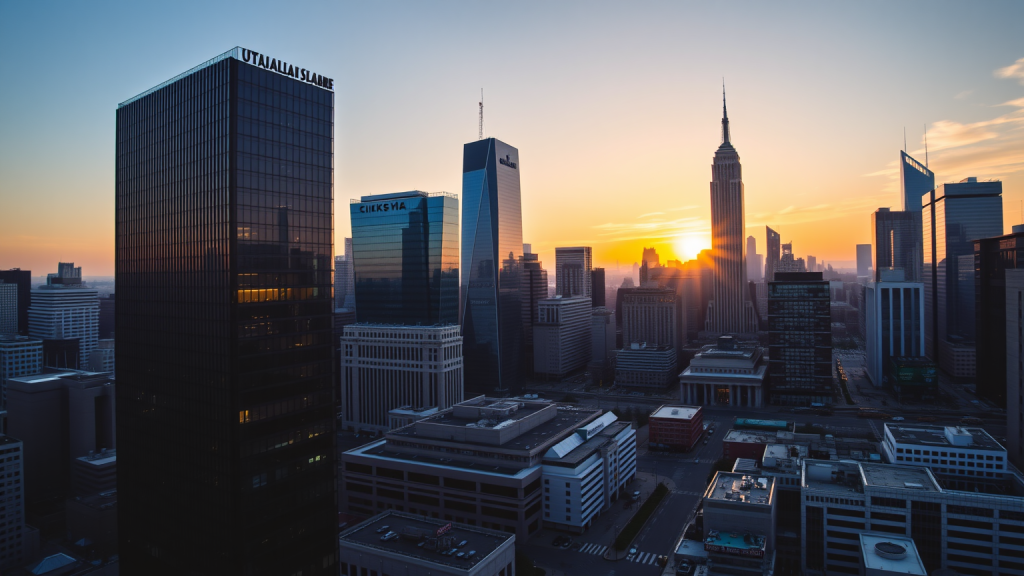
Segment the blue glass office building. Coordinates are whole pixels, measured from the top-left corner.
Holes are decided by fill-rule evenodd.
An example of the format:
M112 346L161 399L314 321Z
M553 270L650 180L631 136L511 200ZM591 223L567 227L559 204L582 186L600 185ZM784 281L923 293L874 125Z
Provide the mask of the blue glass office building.
M458 200L454 194L413 191L400 193L366 196L350 204L355 291L358 304L356 313L358 322L417 325L458 324L459 291Z
M337 573L336 427L332 361L339 344L332 339L333 143L334 95L328 78L249 50L235 48L119 105L116 112L116 287L118 522L121 573L133 575L332 575Z
M935 189L934 173L922 164L901 150L900 157L900 176L902 207L903 211L921 212L922 208L922 196Z
M522 349L521 284L519 262L523 247L520 181L518 150L494 138L490 138L466 144L464 148L461 265L461 312L466 392L499 395L517 394L521 388L520 367L523 360Z

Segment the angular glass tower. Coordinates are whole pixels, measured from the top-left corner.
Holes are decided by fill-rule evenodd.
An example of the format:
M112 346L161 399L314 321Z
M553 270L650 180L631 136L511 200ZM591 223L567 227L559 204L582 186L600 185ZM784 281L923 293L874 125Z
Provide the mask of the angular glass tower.
M934 173L906 153L901 150L900 157L900 175L902 211L922 212L922 196L935 189Z
M357 322L417 325L458 324L459 291L458 200L454 194L413 191L400 193L366 196L350 204L356 301L360 303L356 311Z
M337 541L336 454L332 327L333 96L327 78L237 47L122 104L116 111L116 325L118 382L116 390L120 555L125 574L227 575L335 574Z
M520 386L520 366L522 359L521 285L519 263L523 245L518 149L492 138L465 144L463 175L461 313L466 392L501 396L518 393Z

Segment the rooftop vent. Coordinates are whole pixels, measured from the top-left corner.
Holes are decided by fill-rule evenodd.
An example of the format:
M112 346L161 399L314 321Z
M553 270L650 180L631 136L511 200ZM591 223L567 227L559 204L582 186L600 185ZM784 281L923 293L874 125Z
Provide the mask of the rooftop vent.
M903 545L888 541L876 543L874 547L875 553L880 557L892 560L900 560L906 557L907 553L907 548Z

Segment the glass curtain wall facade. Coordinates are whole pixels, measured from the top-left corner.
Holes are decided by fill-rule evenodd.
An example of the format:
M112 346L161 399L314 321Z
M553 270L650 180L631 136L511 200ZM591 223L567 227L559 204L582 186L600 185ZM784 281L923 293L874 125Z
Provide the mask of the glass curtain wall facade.
M975 299L973 311L975 317L977 378L976 387L978 394L994 402L1001 407L1006 407L1007 391L1007 323L1017 312L1007 309L1007 270L1024 269L1024 226L1013 226L1013 234L974 241L974 263ZM1010 409L1020 409L1019 405Z
M769 283L768 306L770 396L772 404L801 406L813 403L831 404L833 400L831 322L829 282L822 280L822 272L801 272L792 273L776 272L774 281Z
M921 242L922 234L921 228L922 218L920 211L892 211L888 208L880 208L871 216L872 235L874 246L875 269L873 277L876 282L883 281L882 272L889 269L903 269L905 281L920 282L922 254Z
M239 61L241 49L235 49L121 105L117 109L116 230L116 333L118 357L117 422L120 558L125 574L199 574L224 575L335 574L337 541L335 418L331 339L333 223L333 93Z
M975 254L973 240L1002 235L1003 225L1002 202L1002 183L998 181L979 182L972 177L959 183L943 184L922 199L923 207L922 219L924 264L922 274L925 290L926 351L928 357L937 362L941 346L952 338L963 338L957 308L958 298L960 256Z
M459 300L458 201L457 196L447 193L431 194L416 191L403 193L366 196L350 204L356 300L360 303L356 311L357 320L362 323L399 324L414 325L457 324Z
M901 150L900 159L900 175L902 210L909 212L922 212L922 197L935 188L934 173Z
M766 244L765 267L765 275L764 280L766 283L774 280L774 272L778 269L781 258L781 238L780 234L769 227L766 227Z
M520 367L523 360L522 344L521 289L519 258L522 254L522 218L518 150L493 137L464 145L462 236L461 251L462 261L461 318L463 333L466 392L502 396L518 394L521 386Z

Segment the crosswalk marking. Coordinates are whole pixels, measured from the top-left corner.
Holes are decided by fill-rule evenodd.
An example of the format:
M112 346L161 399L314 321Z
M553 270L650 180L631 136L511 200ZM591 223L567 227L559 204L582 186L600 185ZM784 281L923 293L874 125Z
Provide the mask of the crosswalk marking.
M643 564L652 565L656 564L658 556L653 553L638 552L638 553L626 559L632 562L637 563Z
M599 555L604 553L607 549L607 545L601 545L589 543L580 548L579 552L583 553Z

